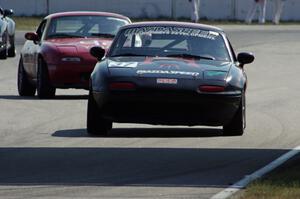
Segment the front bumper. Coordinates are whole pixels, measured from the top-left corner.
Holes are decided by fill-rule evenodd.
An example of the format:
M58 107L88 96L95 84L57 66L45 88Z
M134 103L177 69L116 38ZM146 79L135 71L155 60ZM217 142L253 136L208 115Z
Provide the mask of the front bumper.
M90 76L94 68L95 64L75 63L62 63L57 65L53 65L49 64L48 66L49 76L50 81L53 86L57 88L81 88L88 89Z
M171 91L143 90L145 91L133 92L128 91L108 92L98 92L94 91L93 95L103 116L104 117L115 122L134 123L158 124L167 125L187 125L191 126L196 125L222 126L230 122L239 107L241 96L241 92L214 94L206 94L188 91Z

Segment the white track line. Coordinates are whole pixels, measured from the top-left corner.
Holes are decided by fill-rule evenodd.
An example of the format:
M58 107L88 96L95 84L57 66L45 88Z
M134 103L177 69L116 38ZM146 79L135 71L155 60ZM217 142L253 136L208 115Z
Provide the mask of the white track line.
M231 196L240 190L244 188L250 183L258 178L259 178L276 168L278 167L294 156L298 154L300 151L300 146L299 146L281 156L264 167L256 171L250 175L246 176L241 180L239 181L227 188L222 191L211 197L211 199L225 199Z

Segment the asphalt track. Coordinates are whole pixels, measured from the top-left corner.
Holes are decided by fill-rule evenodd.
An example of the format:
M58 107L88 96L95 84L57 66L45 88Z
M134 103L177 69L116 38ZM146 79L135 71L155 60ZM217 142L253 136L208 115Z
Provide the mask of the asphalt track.
M79 90L58 90L57 98L50 100L40 100L36 98L25 98L17 96L16 81L17 64L19 57L0 61L0 198L173 198L208 198L264 166L296 146L300 145L300 91L299 73L300 26L235 26L223 26L231 40L237 52L250 51L255 52L256 60L252 65L245 66L249 81L247 95L247 126L245 134L241 137L222 137L221 130L207 127L177 127L123 124L114 124L114 128L109 137L89 137L85 131L87 96L87 91ZM23 43L22 33L17 34L18 51Z

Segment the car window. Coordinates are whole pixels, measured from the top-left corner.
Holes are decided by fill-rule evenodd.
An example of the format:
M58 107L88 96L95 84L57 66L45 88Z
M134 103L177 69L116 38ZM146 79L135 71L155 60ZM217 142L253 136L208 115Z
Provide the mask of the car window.
M193 28L169 27L141 27L137 28L130 28L122 30L115 42L110 53L110 56L115 56L125 54L132 54L150 56L166 56L174 54L182 54L195 55L205 57L209 57L215 60L225 61L229 61L230 57L223 37L220 33L212 31L201 30Z
M47 38L70 37L109 37L111 38L115 36L118 31L120 27L129 23L127 20L122 19L113 17L101 16L65 16L63 17L55 18L51 20L48 32L47 33Z

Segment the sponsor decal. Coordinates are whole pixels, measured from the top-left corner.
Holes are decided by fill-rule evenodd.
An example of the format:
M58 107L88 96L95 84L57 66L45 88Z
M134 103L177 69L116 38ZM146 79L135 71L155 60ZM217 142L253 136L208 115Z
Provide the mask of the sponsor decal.
M108 67L114 67L129 68L136 68L138 64L138 62L120 62L110 61L108 65Z
M164 63L166 64L160 64L159 68L164 68L169 70L173 68L174 69L179 69L179 66L176 64L168 63Z
M164 70L137 70L137 74L141 75L144 74L161 74L178 75L183 75L196 77L200 75L199 74L198 72L192 72L180 71Z
M170 79L162 78L158 78L157 80L157 84L177 84L178 80L176 79Z
M165 27L161 26L163 27L146 27L136 28L132 28L125 30L125 33L124 33L126 37L129 37L136 34L140 35L159 34L177 35L186 36L199 37L208 39L212 40L216 40L214 39L219 36L219 33L212 31L206 31L198 29L193 28L179 27Z

